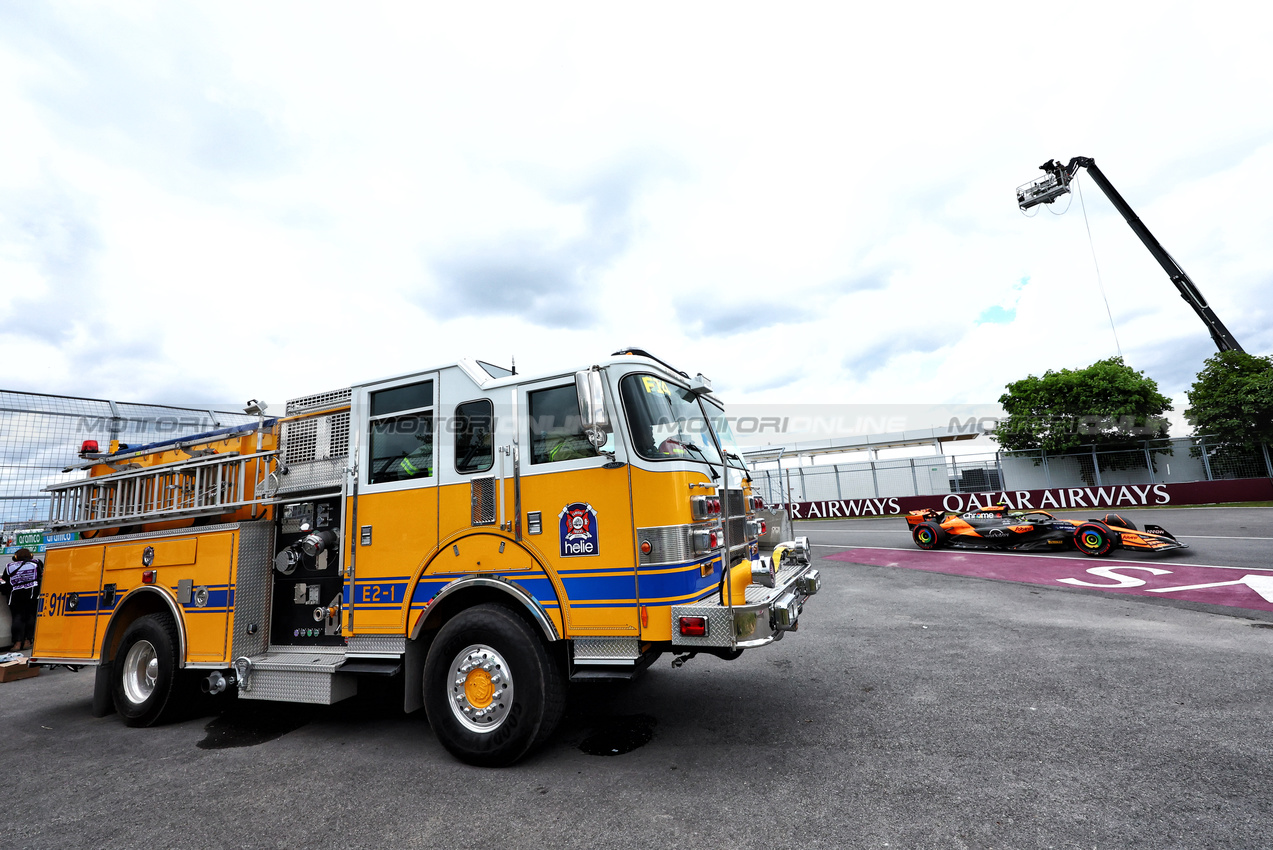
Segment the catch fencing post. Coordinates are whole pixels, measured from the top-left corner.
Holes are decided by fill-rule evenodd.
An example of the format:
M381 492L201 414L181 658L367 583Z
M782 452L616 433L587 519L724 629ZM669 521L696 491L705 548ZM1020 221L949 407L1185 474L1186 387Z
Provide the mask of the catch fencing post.
M1214 480L1210 463L1206 447L1205 437L1198 437L1198 443L1206 476L1206 480L1210 481Z

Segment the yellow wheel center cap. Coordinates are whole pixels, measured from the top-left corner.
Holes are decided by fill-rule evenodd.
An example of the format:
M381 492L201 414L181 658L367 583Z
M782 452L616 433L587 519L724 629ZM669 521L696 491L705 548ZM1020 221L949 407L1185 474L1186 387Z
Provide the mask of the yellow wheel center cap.
M465 697L470 704L477 708L484 708L491 704L494 690L489 673L481 668L472 669L467 675L464 684Z

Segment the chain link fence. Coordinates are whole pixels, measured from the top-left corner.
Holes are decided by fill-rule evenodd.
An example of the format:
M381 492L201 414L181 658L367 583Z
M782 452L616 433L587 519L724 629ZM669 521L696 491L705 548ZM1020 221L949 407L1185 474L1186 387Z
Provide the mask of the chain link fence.
M1273 460L1267 444L1255 453L1236 452L1203 436L1152 441L1137 449L1108 451L1090 445L1060 456L1040 451L1004 452L882 460L752 471L752 479L768 504L785 504L789 491L792 502L901 497L957 493L1119 485L1173 483L1246 478L1273 477Z
M84 440L96 440L104 452L113 439L129 445L139 445L254 421L256 417L226 411L121 402L0 390L0 529L41 527L49 515L49 494L42 491L46 485L68 480L61 470L78 462L80 448Z

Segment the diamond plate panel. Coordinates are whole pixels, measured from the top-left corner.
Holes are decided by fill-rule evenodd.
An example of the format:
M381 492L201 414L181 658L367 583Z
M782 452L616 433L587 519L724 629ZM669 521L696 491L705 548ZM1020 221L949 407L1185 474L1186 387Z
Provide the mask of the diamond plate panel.
M239 545L234 585L234 604L231 618L233 658L257 655L264 652L269 631L269 612L274 531L272 522L239 524ZM247 630L253 623L256 627L255 634L248 635Z
M239 690L239 699L269 701L282 701L329 705L355 695L358 689L355 676L314 671L266 670L254 669L252 675L252 687L251 691Z
M732 610L710 600L705 600L691 605L673 606L671 611L672 625L672 643L676 646L699 646L728 647L733 645L732 636L734 618ZM693 616L706 618L708 622L708 634L702 637L681 636L675 625L680 616Z
M278 476L278 487L274 490L275 494L280 494L340 487L341 479L346 462L346 458L332 458L294 464L287 467L287 474Z
M768 588L761 585L748 585L746 592L746 603L770 602L782 595L791 583L801 574L807 570L807 566L794 565L780 569L777 574L776 588Z
M639 638L577 638L572 641L574 658L576 662L598 661L635 660L640 656Z
M405 652L406 640L404 636L398 635L356 635L348 638L348 649L350 655L365 655L400 656Z

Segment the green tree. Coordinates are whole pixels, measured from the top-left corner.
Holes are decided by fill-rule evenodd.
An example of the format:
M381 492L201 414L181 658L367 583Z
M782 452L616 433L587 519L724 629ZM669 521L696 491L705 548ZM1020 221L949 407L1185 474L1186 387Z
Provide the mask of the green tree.
M1260 453L1260 442L1273 444L1273 357L1261 357L1237 351L1225 351L1209 357L1187 394L1190 406L1184 413L1193 426L1195 435L1217 437L1216 441L1226 449L1254 455Z
M1083 445L1094 444L1100 449L1138 448L1146 441L1166 438L1169 424L1162 414L1172 409L1170 400L1158 392L1157 383L1125 364L1120 356L1099 361L1083 369L1048 371L1041 377L1031 375L1006 385L1007 392L998 399L1008 415L995 427L993 436L1005 450L1041 450L1053 454L1071 453Z

